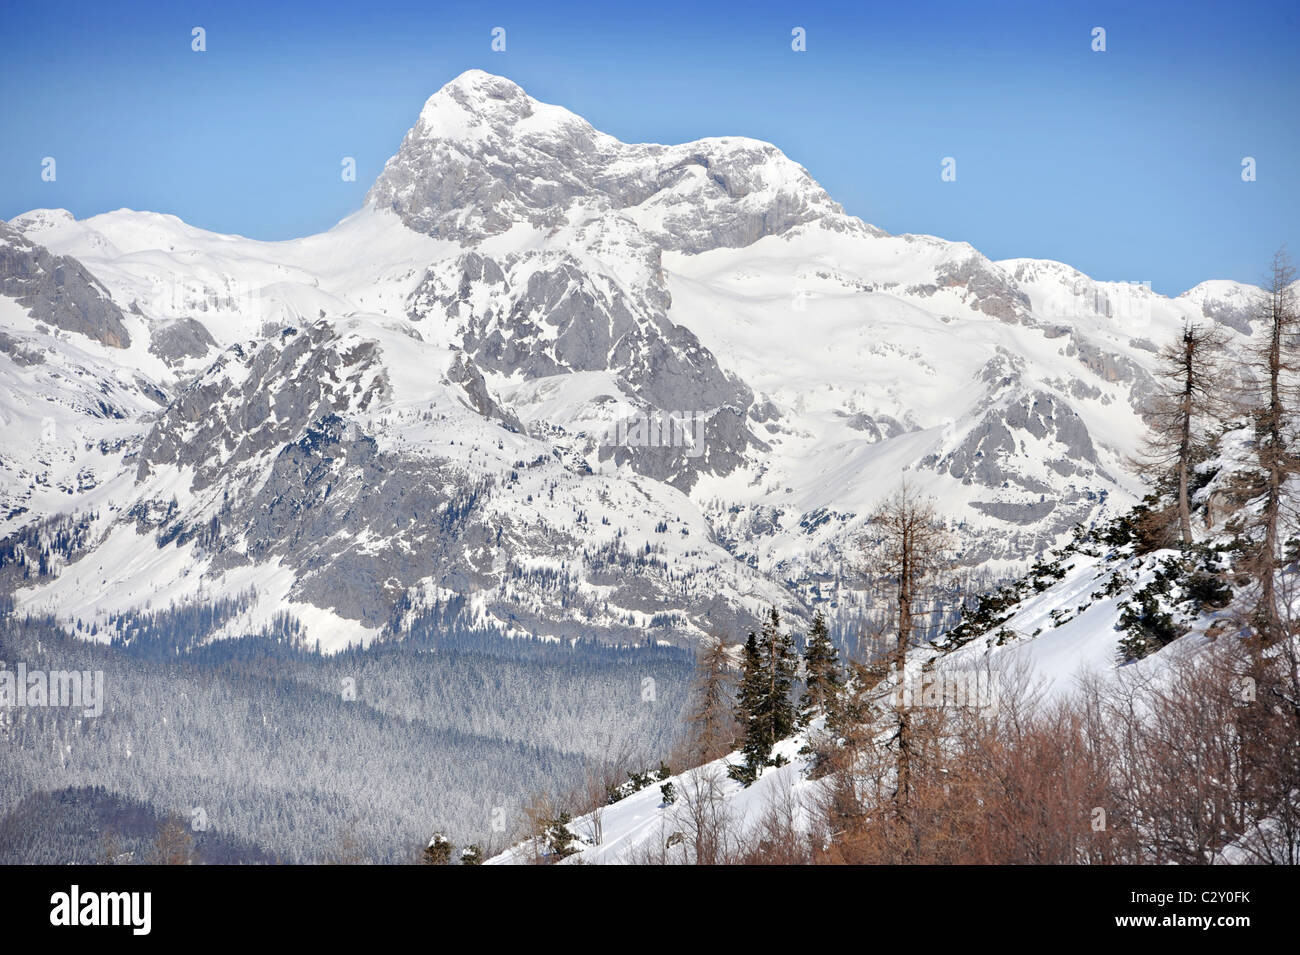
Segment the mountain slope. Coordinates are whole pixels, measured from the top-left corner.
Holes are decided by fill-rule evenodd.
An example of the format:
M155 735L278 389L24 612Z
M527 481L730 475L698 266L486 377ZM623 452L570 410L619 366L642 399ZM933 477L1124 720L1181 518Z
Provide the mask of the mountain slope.
M696 864L843 861L863 834L896 820L915 841L869 843L870 861L1097 863L1295 862L1296 663L1300 648L1295 622L1294 560L1281 569L1279 587L1290 637L1267 646L1251 640L1259 587L1249 574L1250 544L1241 537L1241 518L1262 499L1239 494L1244 486L1262 491L1254 428L1237 423L1214 438L1212 452L1198 468L1193 545L1185 549L1158 545L1142 508L1076 536L1028 574L966 606L961 623L927 644L909 647L901 679L893 652L854 670L838 700L838 723L821 717L774 745L772 760L748 786L732 775L747 762L741 749L682 772L654 774L639 790L628 784L595 809L582 789L567 799L583 809L562 825L573 840L560 852L554 825L490 858L486 864ZM897 808L895 785L901 770L899 706L908 710L913 789L908 813ZM1283 521L1293 557L1299 529L1292 511ZM980 844L980 833L1000 828L1009 845ZM1300 495L1300 478L1283 488L1289 501Z
M867 513L903 478L936 497L960 529L959 571L1000 579L1070 531L1132 501L1136 487L1124 464L1138 437L1155 349L1191 317L1223 323L1239 348L1249 339L1251 287L1210 281L1173 300L1132 284L1097 282L1057 262L988 260L969 245L926 236L891 236L844 213L804 170L768 144L732 137L673 146L619 143L563 109L536 102L506 79L471 70L435 93L369 193L365 208L322 235L275 243L207 233L170 216L121 210L78 222L60 210L35 210L2 227L10 256L0 261L0 379L7 427L0 455L0 534L18 535L58 513L87 516L85 533L38 574L17 575L19 607L105 623L110 614L256 591L253 607L221 633L257 632L285 609L300 619L308 641L329 649L401 632L422 609L461 595L470 622L556 638L686 642L714 629L739 633L769 604L800 620L818 605L843 626L874 609L871 587L844 573ZM35 293L29 277L57 263L79 281L72 300ZM40 442L52 417L56 442Z

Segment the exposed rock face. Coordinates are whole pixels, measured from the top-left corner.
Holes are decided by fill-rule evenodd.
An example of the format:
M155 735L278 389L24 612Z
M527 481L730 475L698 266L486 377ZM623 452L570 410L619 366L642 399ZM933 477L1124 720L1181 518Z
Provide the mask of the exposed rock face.
M1254 320L1258 317L1261 300L1256 290L1223 281L1210 281L1199 284L1179 297L1199 306L1204 317L1242 333L1249 334Z
M1023 457L1042 461L1057 474L1067 477L1084 474L1091 470L1087 465L1097 465L1097 457L1090 435L1076 412L1057 397L1045 392L1035 390L1016 394L986 410L956 448L933 462L934 466L967 484L974 483L989 487L999 487L1014 484L1034 493L1052 493L1052 488L1036 477L1015 465L1014 458ZM1032 436L1055 453L1049 458L1024 449L1024 435Z
M153 329L150 342L150 352L160 357L169 365L178 365L190 358L201 358L218 347L216 342L203 324L192 318L184 318L165 322Z
M473 243L525 221L538 228L554 228L595 211L637 210L644 214L647 230L663 248L689 252L748 245L760 238L824 216L837 217L841 229L866 228L847 217L805 171L769 144L741 138L712 139L676 146L622 144L566 110L534 101L510 80L471 70L443 88L426 103L419 119L368 194L368 203L396 211L409 227L432 236Z
M946 474L970 487L987 489L989 500L972 500L969 506L979 513L1026 532L992 536L969 542L965 559L989 559L1005 555L1039 537L1055 537L1087 517L1115 480L1101 465L1096 447L1085 422L1061 394L1035 387L1025 380L1025 360L1006 353L988 361L978 377L990 389L971 415L957 424L948 446L925 457L919 464Z
M126 348L131 342L123 322L123 315L104 286L89 274L79 262L67 256L54 256L46 249L28 239L6 223L0 221L0 294L12 297L28 310L34 319L64 330L84 335L109 347Z
M936 280L939 288L961 288L972 307L1003 321L1014 323L1028 319L1030 303L1028 296L1015 285L997 266L980 256L973 256L959 263L944 263L936 271Z
M267 480L249 502L234 509L233 524L242 531L249 559L260 562L275 556L299 571L293 596L376 628L388 623L401 596L422 577L456 578L460 590L481 589L494 583L472 560L471 547L493 537L480 503L489 486L471 481L453 462L380 453L374 441L348 428L333 414L314 420L301 437L277 452ZM378 547L356 548L352 541L369 538L379 541Z
M697 567L670 565L647 545L597 544L564 500L596 504L614 492L625 494L618 480L594 478L585 463L573 465L557 453L517 462L499 478L464 459L382 445L360 423L389 397L389 385L377 343L339 332L324 320L302 329L285 328L273 339L233 347L184 388L145 437L135 475L141 497L124 519L154 538L159 548L193 545L209 576L262 565L287 568L294 576L288 599L322 608L374 631L401 627L403 612L420 607L428 590L475 597L476 612L539 634L636 640L645 632L635 621L653 618L659 639L685 641L705 627L703 619L735 621L743 612L717 591L724 552L701 535L697 546L714 554ZM520 424L493 399L472 360L460 352L447 370L445 383L459 387L476 413L518 432ZM172 473L192 474L188 487L200 506L181 510L151 489L168 487ZM665 530L681 518L651 496L639 491L633 499ZM664 612L685 589L698 593L689 612ZM562 502L553 512L527 506L543 493ZM565 572L536 571L529 560L566 562Z
M503 409L497 401L490 393L482 373L473 362L464 355L459 354L448 369L447 374L448 380L460 385L466 394L471 407L484 417L498 421L511 430L517 432L523 429L517 417Z
M982 513L1006 522L1023 525L1038 524L1056 509L1058 503L1054 500L1024 503L972 501L971 506Z
M908 430L892 416L886 415L871 415L861 412L848 413L842 412L836 413L841 416L846 418L849 427L864 434L877 442L903 434Z
M1122 382L1129 385L1128 395L1131 406L1140 413L1146 411L1151 397L1156 392L1157 384L1149 372L1130 357L1105 350L1089 342L1072 340L1066 351L1067 355L1077 355L1080 362L1097 376L1108 382Z
M688 491L701 471L724 475L741 465L748 450L763 445L749 430L746 417L754 396L744 382L722 370L715 359L690 330L667 319L670 298L661 276L659 249L629 222L604 222L578 231L584 251L596 256L613 246L619 251L617 277L567 252L539 252L510 257L501 263L476 251L430 268L406 304L410 320L452 322L454 335L478 366L501 375L536 379L574 372L614 371L620 394L648 418L681 413L707 418L705 446L695 451L683 446L664 448L645 445L601 446L599 456Z
M45 358L41 352L27 347L18 339L4 332L0 332L0 351L8 355L17 365L28 366L43 363Z
M637 438L638 427L648 431L657 427L661 435L674 427L666 423L671 418L651 408L619 428L629 437L620 443L603 443L598 450L598 460L630 465L637 472L688 492L702 471L725 476L744 465L746 453L766 450L767 446L748 429L743 412L733 407L725 407L694 417L683 416L679 431L685 433L685 437L676 441Z
M676 147L622 144L563 109L535 102L510 81L472 70L434 95L367 198L370 203L395 210L411 229L472 244L524 222L536 228L570 229L569 250L529 252L499 261L477 250L430 268L407 304L412 321L450 321L467 354L486 371L533 380L571 372L613 371L623 397L646 416L683 412L708 417L708 451L689 455L686 448L602 447L598 455L688 490L700 469L724 475L739 466L749 448L761 446L745 422L754 395L741 380L724 372L690 330L667 320L671 300L662 275L662 252L742 246L824 216L852 223L804 171L771 146L746 140L713 140Z
M386 380L372 343L345 344L325 321L302 329L285 327L275 339L231 348L167 408L145 438L137 468L137 481L143 481L162 465L193 468L195 489L200 491L230 471L299 438L316 418L352 406L364 412L385 393Z

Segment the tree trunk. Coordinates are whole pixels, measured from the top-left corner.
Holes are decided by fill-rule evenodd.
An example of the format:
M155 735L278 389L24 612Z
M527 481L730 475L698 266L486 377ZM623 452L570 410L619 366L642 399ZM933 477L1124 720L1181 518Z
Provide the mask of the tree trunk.
M1181 406L1181 427L1178 469L1178 504L1181 535L1184 547L1189 547L1193 542L1191 525L1188 486L1188 476L1192 446L1192 422L1195 382L1195 340L1191 334L1184 334L1184 368L1185 378Z
M1280 311L1275 307L1269 347L1268 366L1270 388L1267 427L1268 450L1266 459L1268 482L1264 513L1264 538L1261 557L1261 602L1263 614L1263 642L1270 645L1278 638L1280 626L1275 589L1277 542L1282 476L1285 465L1285 449L1282 432L1283 410L1280 385L1282 340L1284 333L1284 319Z
M900 686L898 722L898 772L897 789L899 806L906 806L910 783L910 759L909 718L906 694L906 672L907 650L912 628L911 611L912 555L911 529L905 526L902 533L902 541L900 570L899 605L898 666Z

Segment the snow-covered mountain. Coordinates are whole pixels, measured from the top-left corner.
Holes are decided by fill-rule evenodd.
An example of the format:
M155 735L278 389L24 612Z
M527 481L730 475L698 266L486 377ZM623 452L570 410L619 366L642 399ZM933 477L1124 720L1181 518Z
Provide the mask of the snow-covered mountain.
M1060 263L1026 259L992 262L966 243L884 232L845 214L805 170L768 144L731 136L674 146L622 143L500 77L470 70L434 94L356 213L323 234L277 243L204 232L167 215L121 210L78 221L62 210L34 210L0 227L0 581L23 609L47 609L103 639L109 614L130 616L232 594L253 594L214 634L255 633L286 610L324 650L400 632L420 613L446 608L509 632L622 641L688 641L712 629L735 633L768 604L801 619L816 605L842 621L870 605L871 595L849 572L865 515L903 479L936 498L960 529L962 568L1006 576L1078 524L1131 503L1136 486L1124 463L1139 438L1155 352L1190 317L1217 321L1241 344L1250 336L1253 287L1211 280L1172 300L1135 284L1096 281Z
M1008 762L975 762L991 787L1024 796L1007 781L1009 764L1033 748L1016 749L1009 725L1043 731L1064 712L1077 722L1089 751L1063 758L1080 766L1109 760L1108 809L1142 835L1134 857L1143 861L1239 863L1294 861L1294 850L1270 813L1287 811L1263 798L1264 813L1214 818L1214 786L1230 791L1240 779L1206 772L1207 753L1225 745L1236 757L1236 718L1257 700L1252 673L1279 663L1283 681L1257 697L1293 701L1296 636L1261 650L1257 670L1248 636L1259 591L1248 574L1228 572L1242 557L1241 519L1256 504L1242 488L1260 488L1255 428L1244 420L1227 425L1208 445L1191 496L1195 544L1186 550L1143 537L1141 509L1076 535L1021 577L966 607L961 624L926 644L909 648L901 676L895 657L854 671L840 692L839 723L819 715L773 746L771 763L748 780L742 750L681 770L633 771L602 800L583 789L564 797L582 810L556 818L488 859L487 864L707 864L834 859L835 844L873 815L889 815L898 756L897 706L906 705L920 724L926 719L950 756L973 739L1015 756ZM958 758L946 764L932 752L920 760L966 805L982 805L956 773L973 771ZM1151 757L1170 751L1177 769L1124 762L1125 745ZM1071 780L1041 774L1041 764L1027 770L1036 784L1070 793ZM1160 780L1162 798L1153 805L1141 796L1144 772ZM1183 842L1178 812L1211 821ZM1029 824L1045 804L1030 796L1011 825ZM1087 848L1058 848L1052 863L1087 861ZM918 817L943 832L930 806L922 802ZM1186 783L1194 790L1185 804L1168 795ZM844 811L845 800L860 799L861 816ZM1088 817L1076 802L1067 827ZM1271 716L1287 720L1285 705L1271 705ZM1294 745L1294 734L1282 733L1279 751ZM1048 862L1031 854L1002 860ZM1281 588L1294 595L1289 567ZM980 724L988 736L961 736ZM1292 498L1300 488L1293 480L1285 493ZM1152 834L1174 832L1166 843Z

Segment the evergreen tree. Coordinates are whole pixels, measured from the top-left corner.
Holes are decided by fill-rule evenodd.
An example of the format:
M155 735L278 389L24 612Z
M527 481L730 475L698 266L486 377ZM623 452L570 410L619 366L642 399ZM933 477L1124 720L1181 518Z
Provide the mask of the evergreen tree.
M744 649L741 687L738 697L740 721L744 732L739 745L744 755L748 779L755 778L763 766L772 765L771 752L777 742L791 734L795 727L795 711L790 698L797 668L796 657L792 637L781 632L778 612L772 608L759 636L750 633Z
M741 728L741 736L737 743L745 758L745 766L757 768L765 765L771 748L764 748L762 728L759 715L762 711L765 689L762 657L759 650L757 636L752 632L748 635L742 654L742 674L737 696L737 720Z
M791 695L798 669L797 656L792 635L781 632L778 611L773 607L759 637L759 651L762 657L767 695L764 711L765 724L770 746L792 734L795 728L796 714Z
M481 847L476 844L471 844L463 849L461 853L460 860L462 865L481 865L484 861Z
M823 614L819 611L815 614L803 655L805 675L805 691L801 698L798 723L804 727L819 715L832 716L832 711L844 681L838 658L838 652L831 640Z
M574 834L569 828L571 817L569 812L563 811L552 819L546 821L544 830L545 844L550 853L559 859L565 858L579 851L573 844L575 840Z
M434 865L449 865L451 861L452 844L442 833L435 833L423 853L423 860L425 864Z

